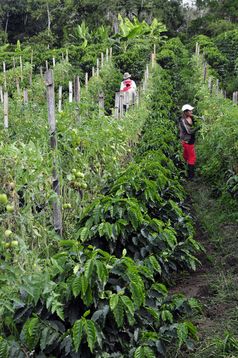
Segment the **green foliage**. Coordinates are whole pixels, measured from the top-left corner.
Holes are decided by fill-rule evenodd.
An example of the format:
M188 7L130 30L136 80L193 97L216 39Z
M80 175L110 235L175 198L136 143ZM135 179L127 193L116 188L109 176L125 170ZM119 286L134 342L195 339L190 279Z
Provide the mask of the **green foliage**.
M17 188L24 191L23 207L16 206L16 216L4 223L11 223L21 244L18 253L1 247L6 266L5 272L1 274L1 323L4 340L0 347L3 351L8 349L10 357L21 357L24 353L34 351L36 355L67 356L85 352L85 356L95 355L99 357L116 355L135 354L155 356L166 353L166 346L174 344L187 344L187 338L195 338L192 329L183 332L177 321L186 312L191 312L192 304L181 296L170 296L164 284L158 283L160 276L169 279L169 272L185 267L194 269L196 262L194 253L200 249L193 239L193 229L189 217L183 208L184 194L178 179L179 172L173 162L180 163L174 145L176 141L172 123L168 119L172 103L169 93L172 89L161 69L154 79L154 85L142 101L144 109L139 108L129 112L124 119L118 121L110 117L98 116L89 106L81 109L82 121L77 123L74 105L65 106L64 111L58 115L59 155L62 168L63 195L73 208L65 221L67 235L61 240L45 229L45 222L50 227L46 209L38 216L36 208L40 203L45 204L45 195L49 203L53 196L50 179L45 185L43 173L51 174L51 164L47 141L47 129L44 122L45 108L38 109L39 120L36 127L30 126L31 130L19 124L9 138L20 135L21 141L2 146L1 152L6 158L1 167L1 183L11 201L14 197L12 193L13 186L4 184L16 180ZM119 158L125 166L128 160L125 154L129 148L128 142L134 147L140 133L142 139L135 158L135 163L120 171ZM41 259L30 256L29 243L41 247ZM74 184L80 180L89 186L90 191L80 189ZM24 265L19 261L18 271L10 266L11 260L24 260ZM102 82L89 85L88 92L97 90ZM1 218L9 219L9 215L2 206ZM30 109L25 111L30 124L32 120ZM95 199L101 187L105 193ZM88 100L89 94L82 91L82 97ZM78 231L75 233L75 216L78 221ZM31 237L37 237L38 243L30 241ZM162 122L165 128L163 137L161 129ZM22 186L28 182L27 192ZM161 149L157 152L156 139ZM105 67L105 77L110 71ZM82 205L86 207L82 217ZM112 161L112 153L117 159ZM146 122L144 128L141 134L142 125ZM37 129L41 136L37 138ZM46 240L43 248L43 236ZM14 159L15 166L10 165ZM47 245L48 239L52 246ZM42 168L44 158L44 173Z

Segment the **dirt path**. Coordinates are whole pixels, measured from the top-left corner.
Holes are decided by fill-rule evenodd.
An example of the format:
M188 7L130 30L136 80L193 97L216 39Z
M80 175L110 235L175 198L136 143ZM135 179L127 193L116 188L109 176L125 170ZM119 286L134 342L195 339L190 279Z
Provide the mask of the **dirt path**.
M171 289L171 293L180 292L184 293L188 298L192 297L197 298L202 305L202 312L195 317L191 318L194 323L197 327L199 340L197 344L194 352L186 353L181 353L181 357L205 358L212 357L220 358L225 357L234 358L238 358L238 329L237 325L238 315L238 231L238 210L232 210L232 207L224 208L221 204L219 198L212 197L212 191L201 182L198 180L187 185L188 199L196 229L196 239L204 246L205 252L198 257L201 262L201 265L196 272L192 272L177 279L175 287Z

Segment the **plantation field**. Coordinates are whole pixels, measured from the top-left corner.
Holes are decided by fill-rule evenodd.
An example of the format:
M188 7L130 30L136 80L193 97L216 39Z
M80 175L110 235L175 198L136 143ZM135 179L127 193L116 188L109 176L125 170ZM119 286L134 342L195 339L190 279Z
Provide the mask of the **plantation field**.
M120 17L120 30L116 38L108 38L102 30L83 36L88 30L84 23L77 29L84 43L35 54L18 41L14 50L7 47L2 52L4 66L0 78L0 217L0 358L49 357L80 357L84 358L129 357L235 357L238 351L236 323L237 284L235 276L237 268L236 238L237 234L237 190L238 186L237 105L225 97L212 64L201 51L205 46L203 37L195 38L198 42L186 47L179 37L167 39L165 26L155 18L151 23ZM189 102L194 104L199 130L196 145L198 157L195 180L188 181L178 134L178 121L181 105ZM136 102L124 113L115 98L125 71L132 72L137 84ZM13 51L20 63L13 62Z

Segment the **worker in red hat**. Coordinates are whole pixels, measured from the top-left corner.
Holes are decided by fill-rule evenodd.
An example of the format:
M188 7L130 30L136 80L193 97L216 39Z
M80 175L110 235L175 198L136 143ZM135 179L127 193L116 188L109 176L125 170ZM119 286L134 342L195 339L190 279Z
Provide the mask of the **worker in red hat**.
M195 136L196 132L201 128L199 126L195 127L194 125L193 112L194 107L188 104L184 104L182 108L182 116L179 121L180 137L183 148L183 156L185 160L188 165L188 177L189 179L193 179L195 172L196 155L195 148L194 143L195 145Z

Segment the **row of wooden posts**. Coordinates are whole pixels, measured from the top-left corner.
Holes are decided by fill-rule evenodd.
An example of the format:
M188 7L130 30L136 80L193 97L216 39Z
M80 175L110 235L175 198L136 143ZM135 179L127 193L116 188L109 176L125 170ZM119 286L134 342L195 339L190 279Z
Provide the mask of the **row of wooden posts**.
M60 184L59 177L57 171L57 164L55 158L57 157L56 153L57 145L56 126L55 109L55 96L53 76L53 70L47 70L45 76L45 81L47 89L48 114L49 129L50 133L50 138L51 148L53 155L53 160L52 183L52 187L56 194L57 198L53 203L53 219L54 229L61 237L62 235L63 227L61 206L59 198L60 196ZM149 65L147 65L144 77L143 86L144 91L147 87L149 76ZM152 58L152 67L154 66L155 60L155 55Z
M209 77L207 82L210 94L215 93L216 95L221 94L224 98L228 98L227 97L226 91L219 86L219 79L215 79L211 77ZM202 53L203 59L203 79L205 84L207 77L207 71L208 65L204 59L204 55ZM236 92L233 92L232 99L233 103L237 105L238 103L238 91L234 91ZM195 53L198 56L200 56L200 46L197 42L196 44Z
M137 91L137 95L132 96L132 100L129 100L128 92L117 92L115 95L115 110L114 110L116 118L121 118L124 116L130 105L139 105L140 94L146 89L149 75L149 65L147 65L144 76L141 86ZM79 76L76 76L74 81L69 81L68 92L68 99L69 103L75 102L80 104L81 96L81 88ZM3 103L4 115L4 128L8 128L8 117L9 107L8 92L3 90L2 86L0 86L0 102ZM101 54L101 64L98 58L97 63L96 71L92 67L92 76L99 76L100 69L103 67L104 63L109 61L112 57L112 49L106 51L106 55L104 58L104 54ZM100 115L104 113L104 93L99 93L98 99L99 113ZM58 111L61 112L62 110L63 94L63 87L59 85L58 94ZM28 91L27 89L23 89L23 104L27 105L29 100ZM85 79L84 84L87 92L89 78L88 73L85 73ZM151 55L151 63L153 68L155 61L155 47L154 51ZM19 93L20 95L20 88L21 87L17 86Z
M47 92L48 120L49 125L50 145L52 153L53 162L52 179L52 188L56 194L56 198L53 203L53 223L54 229L61 237L63 230L62 213L60 201L60 185L59 176L57 170L57 141L56 128L55 101L55 95L53 75L53 69L47 69L45 75L45 81ZM125 114L123 105L121 104L126 102L126 110L131 105L139 104L139 95L132 97L132 102L130 102L125 97L129 96L124 92L120 92L116 94L115 101L115 118L122 118ZM69 102L80 102L80 84L79 75L75 79L73 87L73 81L69 82ZM8 93L0 88L0 99L3 103L4 115L4 128L8 128ZM147 89L149 76L149 65L147 65L141 87L139 93ZM104 114L104 96L101 92L99 96L99 111ZM62 111L62 85L59 88L59 100L58 111ZM28 94L26 88L24 91L24 103L28 104ZM155 48L154 52L151 56L151 62L153 68L155 64ZM85 86L87 89L88 81L88 74L85 77ZM99 75L99 59L97 62L97 75ZM101 67L103 63L103 57L101 57ZM106 52L106 61L108 61L107 56Z
M7 84L6 67L5 62L3 62L4 86L0 86L0 102L3 103L4 115L4 128L8 128L8 106L9 108L8 92L3 89L7 88ZM78 103L80 102L80 95L81 89L79 76L76 76L74 81L69 81L69 94L68 99L69 103L75 102ZM99 76L100 70L105 64L112 60L112 48L109 49L106 49L106 54L101 53L101 61L98 57L96 63L96 68L92 66L92 76ZM62 86L59 86L58 93L59 102L58 103L58 111L61 112L62 110L63 88ZM104 109L104 96L101 92L98 99L99 105L99 110L101 114ZM24 105L27 105L29 100L28 89L24 88L23 91L23 101ZM86 71L84 83L87 92L88 87L89 75ZM21 93L19 82L19 78L16 78L16 87L18 95L22 94ZM46 71L50 70L49 69L48 61L46 61ZM20 56L20 67L22 70L22 61ZM43 78L43 69L41 66L40 71ZM53 57L53 69L55 65L55 60ZM66 61L68 61L68 53L66 53ZM29 75L32 81L32 74ZM23 74L20 78L23 79Z
M107 47L105 55L102 51L101 53L101 57L97 59L96 63L96 67L92 67L92 76L96 76L95 75L99 76L100 68L102 68L105 62L110 62L108 61L112 59L112 48L108 49ZM20 76L15 79L16 83L17 92L19 93L20 89L20 85L19 82L22 82L24 78L23 71L23 65L22 56L19 56ZM3 87L5 92L7 89L7 74L6 63L7 62L3 61ZM50 63L47 59L45 62L45 66L40 66L39 71L42 78L44 77L44 70L47 71L50 67ZM29 83L30 87L32 85L33 65L33 51L31 54L30 65ZM66 50L66 55L62 54L62 60L69 62L69 57L68 50ZM54 56L52 59L52 67L54 68L56 64L56 60ZM12 68L16 69L16 58L13 58L13 66Z

